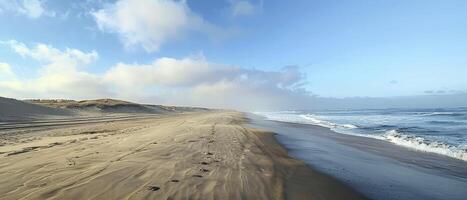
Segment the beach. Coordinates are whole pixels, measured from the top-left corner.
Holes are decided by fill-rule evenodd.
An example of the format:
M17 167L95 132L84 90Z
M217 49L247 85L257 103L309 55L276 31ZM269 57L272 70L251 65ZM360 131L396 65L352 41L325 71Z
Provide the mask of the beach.
M393 200L467 200L467 11L467 0L439 1L378 0L348 1L213 0L209 1L179 0L0 0L0 149L0 200L147 200L352 200L356 199Z
M310 168L302 161L289 157L285 148L278 144L272 133L250 127L245 114L239 112L214 110L206 111L154 115L118 120L112 119L99 122L74 124L58 122L29 126L24 124L17 128L1 130L2 142L0 158L0 199L364 199L362 195L336 179ZM15 126L4 122L1 127Z

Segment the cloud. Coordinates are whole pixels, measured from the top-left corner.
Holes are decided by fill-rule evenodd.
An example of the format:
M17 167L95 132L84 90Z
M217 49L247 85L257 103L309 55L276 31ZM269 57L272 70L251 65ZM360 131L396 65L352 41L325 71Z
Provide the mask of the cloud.
M210 84L203 84L195 86L192 90L189 91L190 102L195 105L205 105L210 107L231 108L250 111L255 110L280 109L298 108L299 106L307 104L307 99L312 98L306 91L293 89L288 87L280 87L280 82L263 81L254 79L236 79L234 80L224 80ZM183 96L183 94L179 94L179 96Z
M10 65L6 63L0 63L0 89L5 87L6 88L17 88L21 86L17 84L19 83L18 82L16 76L12 70Z
M198 58L185 58L180 60L172 58L160 58L151 63L146 65L130 64L119 63L106 74L106 80L117 82L118 85L125 86L137 86L141 85L154 84L166 86L187 86L195 84L205 81L209 81L216 78L221 77L230 70L237 70L229 68L218 69L222 67L207 62L204 58L196 59Z
M316 96L305 89L306 78L297 66L288 66L276 71L259 70L224 64L210 62L203 56L176 58L162 57L148 63L117 63L101 74L94 74L86 71L87 66L95 62L99 57L98 53L94 51L88 52L72 48L58 49L48 44L38 44L31 46L12 40L3 43L19 55L27 59L35 60L41 63L34 78L25 79L20 75L14 73L13 67L6 63L0 63L0 95L18 98L66 98L77 99L100 98L117 98L139 102L159 104L198 106L220 108L230 108L249 111L258 110L320 109L384 108L399 107L410 108L467 106L467 92L455 90L445 90L442 94L435 90L429 95L387 98L324 98Z
M43 2L39 0L0 0L0 10L14 12L18 14L24 15L32 19L35 19L45 15L45 16L49 16L51 17L55 16L55 12L46 10L44 7Z
M235 1L231 1L231 11L233 16L245 16L254 14L257 8L251 3L249 1L239 0L233 0Z
M165 57L156 59L152 62L145 64L138 64L118 63L100 75L87 72L85 67L98 59L98 53L94 51L86 52L80 50L68 48L61 50L45 44L38 44L32 47L17 41L12 40L4 43L20 56L38 61L42 64L37 72L38 76L32 79L24 80L15 78L11 79L0 79L0 95L4 95L18 98L74 98L78 99L91 98L120 98L150 103L154 103L243 109L241 110L276 108L281 105L296 105L297 101L308 95L301 87L304 81L304 76L295 65L286 67L279 71L269 71L250 69L229 65L212 63L202 56L188 57L179 59ZM1 64L0 73L13 77L20 77L15 75L8 64Z
M75 49L66 48L65 51L62 51L53 47L49 45L39 43L33 48L29 48L23 43L13 40L11 40L6 42L15 52L24 57L30 57L36 60L45 62L54 63L61 63L65 62L66 64L62 67L75 67L79 64L89 64L94 61L98 58L98 54L95 50L88 53L85 53L79 50Z
M279 71L268 71L249 69L233 66L211 63L207 61L204 57L190 57L182 59L164 58L160 58L149 64L126 64L120 63L110 69L104 76L105 82L114 86L116 90L127 96L131 96L140 95L146 91L153 91L156 87L157 98L159 102L167 104L173 104L227 108L245 109L278 107L282 103L292 104L295 102L288 97L303 95L308 95L300 91L302 83L304 79L304 75L298 71L298 67L286 67Z
M123 86L134 86L152 84L164 86L172 86L179 87L197 85L205 83L213 83L223 81L243 80L254 81L260 81L266 83L274 84L280 87L290 87L302 78L296 67L287 67L281 72L272 72L257 70L247 69L239 67L212 63L208 62L204 57L188 57L183 59L165 58L160 58L149 64L129 64L119 63L108 71L105 76L106 80L111 81L118 82L117 84Z
M80 97L95 97L103 95L110 95L107 91L106 87L102 82L99 76L86 72L80 69L98 59L98 55L96 51L87 52L83 52L79 50L67 48L63 51L46 44L38 44L31 48L22 43L12 40L5 43L15 52L24 57L39 61L43 64L37 72L38 76L35 79L21 80L16 75L14 79L4 80L0 80L0 87L5 93L23 97L41 97L54 96L62 98L67 97L73 98Z
M23 0L23 3L21 7L19 7L18 11L23 14L31 18L37 18L41 16L44 12L44 8L42 7L42 3L38 0Z
M0 61L0 79L4 79L3 80L11 78L15 75L14 74L11 70L11 69L10 65L6 63L1 63Z
M118 34L126 47L141 46L148 52L153 52L158 50L166 42L179 39L189 32L198 32L208 34L214 34L220 31L218 28L203 19L202 17L191 11L185 1L159 0L119 0L113 4L110 4L99 10L91 13L100 29L104 31Z

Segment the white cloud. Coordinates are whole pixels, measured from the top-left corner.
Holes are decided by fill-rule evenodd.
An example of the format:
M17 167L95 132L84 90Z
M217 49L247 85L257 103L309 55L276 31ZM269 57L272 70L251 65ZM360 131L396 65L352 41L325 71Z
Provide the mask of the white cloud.
M0 95L22 98L72 98L76 99L91 98L118 98L156 103L245 109L254 108L270 108L284 103L293 104L295 97L304 94L300 89L303 78L297 67L287 67L280 71L267 71L243 68L235 66L212 63L208 61L202 56L178 59L172 58L159 58L148 64L133 64L119 63L112 67L101 75L89 73L83 67L99 59L96 51L85 52L75 49L68 48L61 50L45 44L40 44L30 47L25 44L14 41L3 42L19 55L39 61L42 65L37 72L37 77L25 80L14 74L8 64L0 64L0 74L5 74L14 78L6 79L0 79Z
M298 91L303 80L303 76L296 67L287 67L278 72L247 69L239 67L211 63L207 61L202 57L196 58L186 58L182 59L166 58L157 59L153 63L145 65L119 63L107 72L104 77L105 81L117 88L116 90L127 96L137 96L152 89L157 88L157 98L160 103L189 105L244 109L255 108L269 108L285 102L294 103L288 98L291 96L300 96L304 91Z
M243 16L250 15L254 14L257 8L251 3L249 1L239 0L233 0L235 1L231 1L231 7L232 15L235 16Z
M11 78L15 75L14 74L11 70L11 69L10 65L6 63L1 63L0 61L0 79L4 80L7 79Z
M33 48L29 48L24 44L20 42L13 40L9 40L11 41L6 42L15 52L24 57L30 57L36 60L46 62L53 63L68 62L66 66L71 66L75 67L79 64L88 64L94 61L98 58L98 54L95 50L88 53L85 53L79 50L75 49L66 48L65 51L62 51L53 47L49 45L39 43Z
M51 11L49 11L44 8L43 1L37 0L0 0L0 10L5 11L9 11L14 12L18 14L24 15L28 17L33 19L38 18L45 15L45 16L49 16L51 17L55 16L55 12Z
M29 80L19 80L18 78L2 81L0 86L4 92L8 92L25 97L42 97L46 96L67 97L95 97L103 95L109 95L99 76L80 70L80 68L94 62L98 57L97 52L93 51L87 53L76 49L65 48L64 52L49 45L41 44L37 44L35 47L31 48L22 43L13 40L6 42L13 51L26 58L31 58L43 63L39 70L36 78Z
M38 0L23 0L22 7L21 6L18 10L19 12L24 14L31 18L37 18L41 16L44 12L44 8L42 6L41 2Z
M17 80L16 76L12 70L10 65L7 63L0 63L0 89L7 88L16 90L21 88L21 83Z
M296 67L286 67L280 72L275 72L247 69L233 66L211 63L207 61L204 57L190 57L182 59L164 58L160 58L149 64L144 65L136 64L129 64L119 63L108 71L104 77L107 82L112 82L121 87L133 87L153 85L168 87L187 87L224 82L248 82L251 84L269 84L279 88L294 88L302 80L303 76Z
M219 31L216 27L207 22L200 16L192 12L185 1L161 0L118 0L116 3L105 6L104 8L92 13L99 28L104 31L117 33L126 47L131 47L137 45L142 46L146 51L151 52L157 51L162 45L168 41L180 39L186 32L195 31L208 34Z
M410 97L386 98L347 98L343 99L329 98L322 98L314 96L302 88L305 79L303 74L295 67L286 67L279 71L269 71L250 69L228 65L212 63L201 56L178 59L172 58L159 58L148 64L133 64L119 63L100 75L87 72L85 67L98 59L98 53L94 51L87 52L76 49L68 48L61 50L45 44L38 44L32 47L17 41L1 42L8 45L12 50L25 58L36 60L42 63L35 78L25 79L20 75L14 73L13 67L6 63L0 63L0 95L17 98L68 98L75 99L98 98L118 98L149 103L216 107L223 108L232 108L244 110L332 108L373 108L406 107L466 106L467 93L461 91L447 90L444 95L430 95Z
M229 73L237 72L241 69L231 67L227 67L217 64L208 63L204 58L200 58L186 58L182 59L166 58L161 58L154 61L153 63L145 65L133 64L126 64L120 63L107 72L105 77L107 81L113 81L122 86L135 86L151 84L153 85L170 86L178 87L195 85L204 82L212 82L218 79L229 78Z

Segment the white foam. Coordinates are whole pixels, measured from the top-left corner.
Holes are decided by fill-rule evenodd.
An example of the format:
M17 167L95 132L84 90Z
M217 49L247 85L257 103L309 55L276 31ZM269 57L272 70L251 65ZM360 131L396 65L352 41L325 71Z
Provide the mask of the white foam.
M390 130L381 136L381 138L392 143L421 151L440 154L443 155L467 161L467 149L462 149L462 147L455 147L441 142L435 141L430 141L420 137L407 135L400 133L395 130Z
M451 112L433 112L429 113L424 113L419 116L432 116L447 115L453 115L457 113Z
M340 128L350 129L359 128L355 125L351 124L338 124L334 123L321 119L320 120L317 116L310 114L299 114L296 112L289 111L286 111L282 112L255 112L254 114L260 115L265 117L269 120L288 122L297 123L309 124L321 126L326 127L331 129Z
M466 161L467 161L467 144L461 145L458 147L453 146L437 141L430 141L420 137L412 136L397 132L396 130L390 130L383 134L376 135L355 133L350 130L354 129L359 127L352 124L337 124L321 119L314 115L310 114L300 114L293 112L265 112L261 113L257 112L256 114L263 116L270 120L287 122L309 124L321 126L329 128L334 131L339 133L384 140L392 143L398 145L414 149L420 151L435 153Z

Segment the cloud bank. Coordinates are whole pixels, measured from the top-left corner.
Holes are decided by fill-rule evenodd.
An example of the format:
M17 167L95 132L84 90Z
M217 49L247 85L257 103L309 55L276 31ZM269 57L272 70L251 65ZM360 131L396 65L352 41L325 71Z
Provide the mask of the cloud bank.
M191 11L185 1L153 0L117 0L114 4L110 4L99 10L91 13L99 28L103 31L113 33L117 33L126 47L141 46L148 52L158 51L161 46L166 42L179 39L189 32L197 32L207 34L212 34L220 31L217 27L206 21L202 17Z
M27 59L37 60L41 64L35 78L24 80L14 73L14 68L5 63L0 64L0 77L10 77L0 79L0 95L22 98L72 98L76 99L93 98L121 98L150 103L154 103L241 109L243 110L276 108L285 104L294 104L294 99L301 99L308 95L301 87L304 81L304 76L297 67L286 67L279 71L269 71L250 69L229 65L212 63L202 56L181 58L181 59L164 57L155 59L150 63L144 64L132 63L134 64L119 63L111 67L102 74L94 74L87 72L86 66L96 61L99 57L96 51L85 52L77 49L68 48L61 50L50 45L40 44L30 47L23 43L12 40L4 43L19 55Z
M257 108L265 108L277 107L286 101L289 101L287 96L294 95L299 95L300 87L304 77L297 67L288 67L284 68L280 71L269 71L255 70L232 66L211 63L201 56L197 58L185 58L181 59L167 58L161 58L157 59L152 63L144 65L134 64L129 65L121 63L110 69L104 76L104 80L109 83L128 96L135 96L136 94L149 93L158 94L154 97L162 103L199 106L204 106L222 108L250 109Z
M278 71L269 71L252 69L223 64L212 63L202 56L181 58L180 59L167 57L157 58L152 62L144 64L132 63L117 63L101 74L94 74L87 71L87 67L99 58L99 54L95 51L87 52L72 48L58 49L48 44L38 44L30 46L14 40L1 42L23 58L37 61L39 66L34 78L23 79L21 74L15 74L15 67L7 63L0 63L0 96L5 96L19 98L55 98L78 99L101 98L118 98L146 103L175 105L198 106L217 108L229 108L249 111L256 110L315 109L393 108L458 107L467 106L467 92L461 92L445 94L384 98L326 98L315 96L303 88L307 77L294 66L285 67Z

